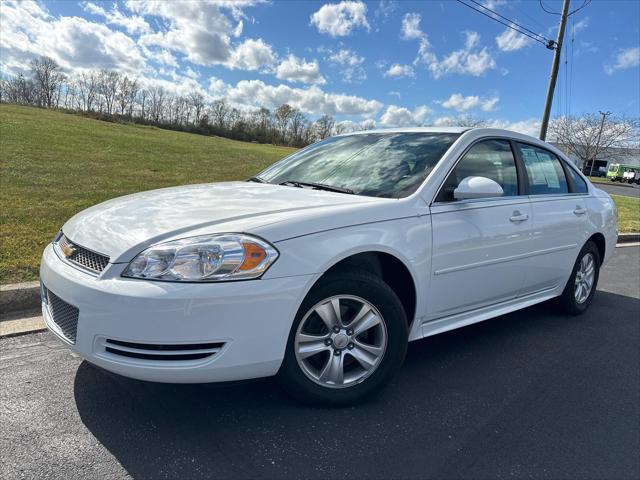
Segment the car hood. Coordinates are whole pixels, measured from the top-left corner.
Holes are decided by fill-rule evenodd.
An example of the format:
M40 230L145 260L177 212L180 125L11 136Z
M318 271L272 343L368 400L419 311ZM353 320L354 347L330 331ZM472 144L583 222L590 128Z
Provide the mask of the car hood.
M178 237L187 237L193 234L225 232L246 232L304 211L323 208L368 203L377 200L372 198L315 190L275 185L244 182L228 182L224 183L192 185L155 190L129 195L104 202L81 212L70 219L63 227L63 232L74 243L109 256L112 263L128 262L139 252L152 244Z

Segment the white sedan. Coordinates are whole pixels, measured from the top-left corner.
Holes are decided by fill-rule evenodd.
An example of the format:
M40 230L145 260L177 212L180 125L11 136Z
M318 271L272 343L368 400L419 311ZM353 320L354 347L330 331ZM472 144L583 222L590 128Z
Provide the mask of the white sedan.
M404 359L407 342L468 325L557 297L559 306L572 315L586 311L595 293L600 266L613 254L617 237L616 208L608 194L596 188L555 147L528 136L497 129L417 128L371 131L333 137L296 152L247 181L175 187L129 195L94 206L71 218L44 252L41 267L43 314L49 329L85 360L118 374L142 380L179 383L232 381L276 375L282 386L296 398L317 403L350 403L359 401L389 381Z

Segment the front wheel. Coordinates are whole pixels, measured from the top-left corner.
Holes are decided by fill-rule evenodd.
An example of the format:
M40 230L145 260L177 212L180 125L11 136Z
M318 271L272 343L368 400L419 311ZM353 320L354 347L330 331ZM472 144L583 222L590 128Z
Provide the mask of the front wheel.
M570 277L560 298L560 302L564 310L571 315L578 315L586 311L592 300L596 290L598 280L601 261L599 251L596 245L592 241L588 241L581 250L575 263Z
M303 302L296 316L288 341L285 357L277 377L281 386L297 399L314 404L353 404L363 400L386 384L401 365L406 352L408 331L406 316L402 305L393 290L378 277L364 271L351 271L334 274L323 280L311 290Z

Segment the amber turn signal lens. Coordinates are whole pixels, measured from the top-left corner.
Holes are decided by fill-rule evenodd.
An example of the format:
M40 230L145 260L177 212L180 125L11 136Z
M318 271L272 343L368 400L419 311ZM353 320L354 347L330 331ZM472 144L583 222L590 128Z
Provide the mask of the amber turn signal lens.
M255 268L266 258L267 254L263 248L256 244L248 242L243 242L242 244L244 248L245 254L244 260L238 270L243 271L251 270Z

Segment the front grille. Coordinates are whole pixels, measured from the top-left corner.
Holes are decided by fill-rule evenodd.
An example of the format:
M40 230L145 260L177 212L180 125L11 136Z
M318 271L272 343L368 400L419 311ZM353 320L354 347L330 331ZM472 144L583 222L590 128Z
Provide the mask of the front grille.
M212 356L219 352L224 345L222 342L210 343L186 344L148 344L120 341L121 340L106 339L104 342L105 351L111 354L132 358L144 360L165 361L179 361L204 359Z
M70 262L96 273L100 273L105 269L109 262L109 257L92 251L74 243L67 238L64 234L61 234L59 239L56 242L62 255Z
M58 328L58 333L63 336L72 343L76 342L77 327L79 312L78 308L66 302L43 286L42 289L43 301L53 322Z

